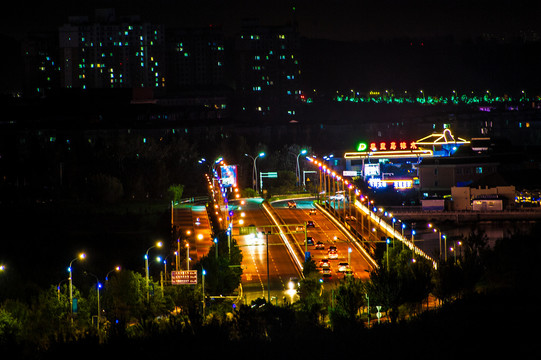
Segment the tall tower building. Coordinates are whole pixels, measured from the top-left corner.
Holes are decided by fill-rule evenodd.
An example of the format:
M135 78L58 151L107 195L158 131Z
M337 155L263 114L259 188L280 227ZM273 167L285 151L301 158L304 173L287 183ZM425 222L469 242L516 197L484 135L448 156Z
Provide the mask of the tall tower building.
M138 16L117 18L113 9L101 9L96 11L94 21L89 21L88 17L70 17L68 23L59 28L59 40L61 76L61 87L86 89L101 88L131 88L146 87L158 88L166 86L166 79L164 26L141 22Z
M167 52L168 56L167 60L168 68L168 89L179 90L196 90L219 89L225 85L225 67L226 63L225 54L225 43L224 34L221 28L212 26L213 27L185 29L171 29L167 34Z
M237 60L237 81L238 105L241 119L246 121L269 122L296 122L301 95L300 84L301 71L299 61L300 45L299 36L295 26L285 26L277 27L261 26L253 21L245 21L236 40L235 48Z

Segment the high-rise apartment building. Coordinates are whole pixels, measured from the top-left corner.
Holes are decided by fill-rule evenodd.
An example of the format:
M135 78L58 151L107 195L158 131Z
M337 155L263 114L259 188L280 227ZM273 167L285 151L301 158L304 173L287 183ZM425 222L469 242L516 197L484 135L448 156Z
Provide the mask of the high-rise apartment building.
M226 81L225 70L226 61L225 56L225 43L224 34L221 28L212 26L212 27L184 29L172 29L167 31L167 38L168 88L175 90L188 90L199 89L203 90L218 89L224 86Z
M79 17L70 17L68 23L59 28L59 42L61 65L61 87L86 89L101 88L132 88L143 87L160 88L166 86L165 45L164 26L142 22L137 16L117 18L113 9L102 9L96 11L95 18L91 22L87 16Z
M236 40L235 49L237 62L236 75L237 89L241 117L245 120L267 122L295 122L298 112L301 94L300 85L300 79L301 73L299 61L300 46L299 36L295 26L287 26L277 27L261 26L253 22L245 21Z
M59 76L59 67L57 59L57 47L56 36L48 33L46 34L33 34L25 39L21 44L23 71L23 92L25 97L45 97L58 88Z

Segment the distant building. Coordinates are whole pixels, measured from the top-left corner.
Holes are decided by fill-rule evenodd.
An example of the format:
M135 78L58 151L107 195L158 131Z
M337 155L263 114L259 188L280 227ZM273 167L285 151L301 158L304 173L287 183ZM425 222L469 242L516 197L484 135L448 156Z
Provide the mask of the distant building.
M164 26L143 22L136 16L117 18L113 9L101 9L96 11L94 20L90 21L88 17L69 17L68 23L59 28L59 43L61 63L61 87L87 89L152 87L156 88L165 87L166 83L165 50L165 39Z
M235 43L236 72L237 76L236 81L238 100L237 106L242 118L251 122L296 122L299 118L299 105L301 101L300 64L300 46L299 35L295 26L285 26L277 27L261 26L255 21L245 21Z
M453 210L493 211L501 210L509 208L514 208L516 193L514 186L480 187L476 188L467 186L469 187L451 187L452 203Z
M43 97L49 95L49 93L56 90L59 85L59 70L60 66L57 57L57 44L56 37L51 34L33 34L24 40L21 47L23 63L24 68L23 91L25 97Z
M223 30L219 27L212 26L212 27L189 29L172 29L167 31L167 43L168 91L182 90L220 89L226 86L226 73L225 40Z
M497 160L489 156L473 156L469 157L444 157L424 158L418 167L418 173L420 185L420 192L430 195L435 194L449 194L452 187L468 186L474 182L489 174L496 173L500 164Z

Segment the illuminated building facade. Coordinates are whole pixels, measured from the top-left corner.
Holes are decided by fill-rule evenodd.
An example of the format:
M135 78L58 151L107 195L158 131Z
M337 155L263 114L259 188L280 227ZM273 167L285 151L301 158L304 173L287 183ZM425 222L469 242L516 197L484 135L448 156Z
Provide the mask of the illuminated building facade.
M22 44L22 52L24 71L24 96L31 97L42 97L47 96L53 91L57 89L59 84L59 65L57 59L57 51L56 41L48 34L35 34L24 40Z
M300 80L301 73L299 61L299 36L295 26L274 27L260 26L256 23L245 21L240 33L237 37L235 47L237 61L235 73L239 75L236 79L240 110L241 118L259 122L275 121L284 122L296 122L298 118L298 105L301 99Z
M188 29L172 29L167 31L167 59L168 89L175 90L221 88L225 86L225 67L226 63L225 54L225 41L223 32L220 27L211 26L206 28Z
M95 19L92 23L87 17L70 17L68 23L59 28L59 42L61 65L61 87L66 88L92 89L99 88L128 88L147 87L156 88L165 87L165 39L164 26L141 22L139 18L135 16L117 19L114 10L110 9L96 10Z
M423 186L420 182L421 175L419 171L421 162L425 163L426 159L433 160L438 164L440 158L447 158L456 152L461 145L470 144L467 140L453 136L450 129L446 128L441 134L432 134L416 141L401 139L401 140L362 142L358 144L356 152L348 152L344 155L347 170L354 170L367 181L371 188L383 188L392 187L398 190L408 189ZM444 173L442 179L448 180L452 179Z

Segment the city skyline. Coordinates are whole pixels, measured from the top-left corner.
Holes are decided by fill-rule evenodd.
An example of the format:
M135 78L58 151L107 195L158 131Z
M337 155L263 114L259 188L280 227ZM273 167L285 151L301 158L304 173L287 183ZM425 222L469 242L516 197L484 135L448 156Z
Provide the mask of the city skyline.
M283 25L293 21L297 22L301 36L348 41L358 41L410 37L416 38L441 36L476 37L482 34L492 34L496 36L511 36L519 34L540 33L540 26L535 17L541 7L538 2L528 0L516 2L511 6L499 7L488 1L474 1L432 2L417 0L407 2L390 0L377 3L347 0L341 1L300 1L282 0L270 2L226 1L213 0L202 3L195 1L184 1L181 5L174 1L160 0L151 3L140 1L129 2L118 0L109 2L101 1L85 4L75 4L63 1L54 8L45 3L33 5L30 9L24 3L14 4L14 12L5 12L1 22L0 33L8 36L21 37L28 33L54 30L66 22L69 16L92 16L96 8L115 8L118 15L141 15L144 21L163 22L166 26L195 27L212 25L221 26L231 35L239 30L243 18L260 18L262 25ZM15 12L23 16L12 16Z

